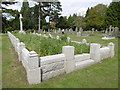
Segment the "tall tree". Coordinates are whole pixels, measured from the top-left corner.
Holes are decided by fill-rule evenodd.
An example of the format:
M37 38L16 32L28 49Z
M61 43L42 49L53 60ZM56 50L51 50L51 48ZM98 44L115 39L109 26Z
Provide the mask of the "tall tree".
M120 1L118 2L114 2L113 0L112 4L111 2L107 9L106 14L105 23L108 28L110 25L119 27L120 29L120 21L119 23L120 17L119 15L120 11Z
M27 0L24 0L24 1L22 5L21 11L23 18L22 17L23 25L23 29L24 29L26 30L31 29L31 19L30 21L31 17L31 14L29 4Z
M57 27L60 28L64 29L69 28L68 25L67 18L62 16L58 19L59 24L58 22Z
M11 2L15 0L13 0L10 2L7 0L3 0L5 1L2 1L1 7L2 5L1 9L2 7L2 31L3 33L8 30L20 29L18 28L14 28L14 26L13 22L14 24L13 19L9 20L6 18L15 17L20 13L16 10L8 9L6 8L10 5L13 5L18 2ZM19 24L18 23L18 25L19 25Z
M104 25L105 16L106 12L107 6L103 4L99 4L89 10L89 13L86 17L87 26L91 27L92 28L93 27L99 29L103 27Z
M38 11L39 15L38 18L39 16L38 23L39 21L41 25L39 25L40 27L38 28L42 28L42 26L47 24L47 23L45 19L47 17L49 17L49 24L51 22L55 22L57 24L58 23L58 19L61 11L62 11L61 6L59 1L57 2L53 2L55 1L51 2L47 1L49 2L38 2L40 3L36 6L38 6ZM38 0L33 0L36 1Z

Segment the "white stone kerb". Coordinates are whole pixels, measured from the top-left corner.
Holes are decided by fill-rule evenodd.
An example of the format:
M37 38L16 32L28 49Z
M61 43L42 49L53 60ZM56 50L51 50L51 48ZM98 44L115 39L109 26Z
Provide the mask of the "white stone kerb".
M39 55L34 51L30 51L29 53L29 57L37 57Z

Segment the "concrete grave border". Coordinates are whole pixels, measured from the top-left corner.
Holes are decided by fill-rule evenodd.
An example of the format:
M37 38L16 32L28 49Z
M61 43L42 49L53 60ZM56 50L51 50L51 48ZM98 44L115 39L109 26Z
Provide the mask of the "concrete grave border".
M109 46L100 48L100 44L96 43L94 43L90 44L90 53L86 53L82 54L74 55L74 49L76 49L72 46L63 46L62 49L62 53L60 54L53 55L41 57L38 57L38 54L34 51L28 51L26 48L24 43L22 42L12 34L9 32L7 32L7 33L14 48L18 55L19 61L21 62L25 69L27 74L27 79L30 85L31 84L38 84L42 82L44 80L46 80L50 78L54 77L63 73L69 73L74 71L75 70L81 69L87 67L91 65L99 62L104 59L110 57L111 59L114 55L114 44L112 42L107 45ZM44 36L46 37L45 34Z

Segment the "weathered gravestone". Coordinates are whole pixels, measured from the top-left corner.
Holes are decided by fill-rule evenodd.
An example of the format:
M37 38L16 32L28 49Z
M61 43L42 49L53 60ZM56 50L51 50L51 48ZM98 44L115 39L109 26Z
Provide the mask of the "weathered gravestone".
M107 27L105 33L108 33L108 29Z
M112 33L112 25L110 25L109 30L109 34L111 37Z
M119 28L117 27L115 27L113 32L113 36L116 37L118 37L119 33Z
M92 34L94 34L95 29L93 27L92 30Z
M84 38L82 41L83 44L86 44L87 42L86 38L85 40Z

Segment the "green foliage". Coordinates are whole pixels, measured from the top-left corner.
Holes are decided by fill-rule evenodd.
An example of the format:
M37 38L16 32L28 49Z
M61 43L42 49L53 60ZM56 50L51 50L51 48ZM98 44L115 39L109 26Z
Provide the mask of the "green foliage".
M67 42L67 35L63 35L59 38L62 40Z
M22 16L23 16L22 20L23 24L23 28L24 30L33 29L31 28L32 26L31 20L32 22L31 18L31 14L28 1L26 0L24 0L21 10Z
M22 43L23 41L26 45L26 46L29 50L33 50L37 52L39 55L40 56L44 56L58 54L62 53L62 46L65 46L70 45L75 47L75 54L86 53L84 52L89 52L89 46L80 44L72 43L70 43L66 42L67 37L66 36L62 36L61 39L63 40L59 40L48 38L40 37L35 35L29 34L21 35L23 34L15 34L15 36L19 38Z
M107 8L105 22L106 26L109 27L110 25L115 26L120 28L120 21L119 23L120 18L119 14L120 10L120 1L118 2L114 2L110 3L109 7Z
M93 7L90 9L88 9L86 19L87 26L92 27L99 29L104 26L105 15L106 13L107 6L103 4L98 4L97 6Z
M58 21L57 27L59 28L63 28L64 29L69 27L67 19L67 17L65 17L61 16L58 20Z
M59 15L61 15L61 12L62 10L60 2L39 2L37 6L36 4L35 6L31 8L31 11L33 14L31 18L33 22L34 20L33 25L34 27L35 25L35 29L36 27L38 31L38 23L39 19L38 18L40 14L40 26L42 29L42 26L47 25L46 19L44 18L49 17L49 24L50 26L50 22L55 22L57 25L58 21ZM37 0L33 0L35 1Z
M51 22L50 25L51 28L54 29L56 28L56 23L55 22Z
M9 27L5 29L5 32L9 31L13 31L13 28L11 27Z

